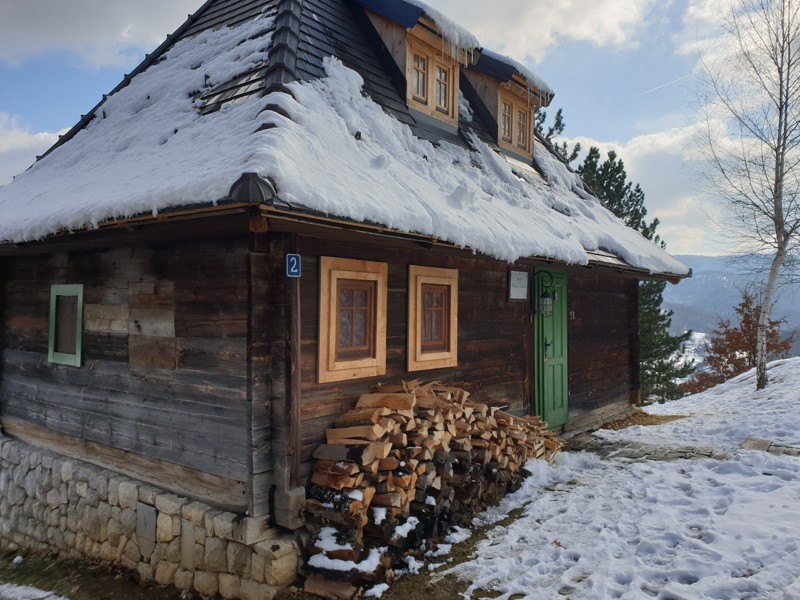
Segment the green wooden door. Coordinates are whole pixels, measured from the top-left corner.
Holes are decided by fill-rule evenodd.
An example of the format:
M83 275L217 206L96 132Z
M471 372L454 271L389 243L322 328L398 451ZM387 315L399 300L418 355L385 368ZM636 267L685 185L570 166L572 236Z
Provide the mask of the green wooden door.
M537 309L534 319L534 339L535 406L537 414L543 417L551 428L567 424L568 408L568 354L567 331L567 281L565 273L551 270L537 270L534 279L534 297ZM552 314L546 315L539 309L541 296L545 291L554 296Z

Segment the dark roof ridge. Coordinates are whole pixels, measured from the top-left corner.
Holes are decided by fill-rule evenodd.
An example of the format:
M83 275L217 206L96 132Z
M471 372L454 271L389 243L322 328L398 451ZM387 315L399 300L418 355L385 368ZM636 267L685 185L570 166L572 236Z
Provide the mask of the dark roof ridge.
M60 136L57 142L41 155L36 157L37 162L71 139L94 119L98 110L105 102L108 97L128 86L134 76L144 71L158 60L209 7L218 0L208 0L196 11L188 16L186 20L175 32L168 34L166 38L152 53L146 54L144 60L134 69L123 77L122 81L113 89L108 94L104 94L100 102L87 113L82 115L78 123L64 134Z
M264 93L268 93L298 79L297 72L297 59L303 8L303 0L279 0L275 21L275 27L269 52L268 65L266 71L266 87Z

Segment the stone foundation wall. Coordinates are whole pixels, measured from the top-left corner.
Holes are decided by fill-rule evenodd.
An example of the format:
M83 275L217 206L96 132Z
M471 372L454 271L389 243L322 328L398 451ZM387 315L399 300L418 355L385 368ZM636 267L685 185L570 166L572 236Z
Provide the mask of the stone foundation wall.
M0 435L0 549L56 554L71 558L87 557L117 564L139 572L143 579L193 590L207 597L217 594L229 600L268 600L296 578L300 552L294 537L270 528L266 518L253 519L214 509L210 506L181 497L90 464L67 458Z

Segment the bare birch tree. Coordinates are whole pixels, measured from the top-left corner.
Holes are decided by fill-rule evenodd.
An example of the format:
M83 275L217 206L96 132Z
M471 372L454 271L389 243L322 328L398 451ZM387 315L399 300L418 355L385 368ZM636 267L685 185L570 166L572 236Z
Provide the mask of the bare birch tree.
M769 269L763 276L761 309L758 320L756 357L757 389L764 389L768 385L766 344L771 309L782 269L797 254L800 226L800 0L732 0L719 44L706 52L701 61L699 97L705 116L701 148L710 165L707 173L712 192L721 200L746 250L767 254L771 257Z

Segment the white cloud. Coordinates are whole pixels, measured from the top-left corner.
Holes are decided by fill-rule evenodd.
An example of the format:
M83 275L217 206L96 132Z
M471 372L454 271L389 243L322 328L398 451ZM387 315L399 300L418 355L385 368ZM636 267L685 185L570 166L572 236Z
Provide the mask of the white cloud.
M661 223L657 231L668 244L668 251L673 254L720 254L730 250L719 227L719 205L701 190L698 167L700 158L696 145L697 125L690 125L634 137L626 142L612 141L600 141L583 137L569 139L570 144L578 141L586 151L591 146L599 147L603 160L609 150L614 150L624 163L629 180L641 185L646 197L645 204L650 218L658 217Z
M565 0L556 2L540 0L495 0L491 2L480 2L460 0L427 0L430 4L456 20L475 34L485 46L505 53L520 60L527 59L538 62L549 48L560 40L587 41L599 47L629 47L636 44L645 23L655 8L663 8L666 3L655 0Z
M28 168L35 160L36 156L42 153L58 140L58 133L33 133L18 123L16 119L6 114L0 113L0 186L11 182L14 176Z
M129 66L141 60L141 52L152 50L185 20L188 12L200 7L198 0L137 0L133 2L121 2L102 0L27 0L4 2L0 22L0 61L15 64L52 52L70 52L89 66Z

